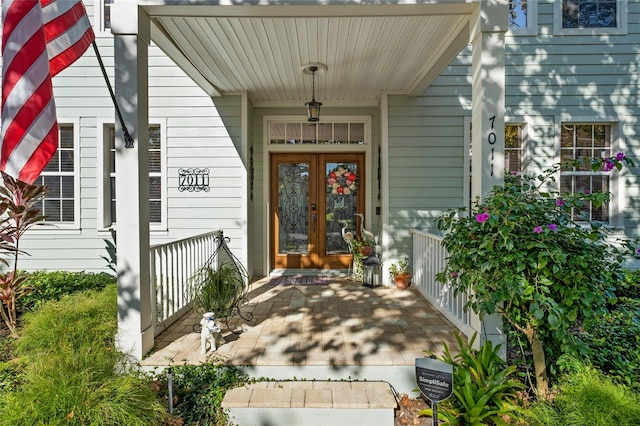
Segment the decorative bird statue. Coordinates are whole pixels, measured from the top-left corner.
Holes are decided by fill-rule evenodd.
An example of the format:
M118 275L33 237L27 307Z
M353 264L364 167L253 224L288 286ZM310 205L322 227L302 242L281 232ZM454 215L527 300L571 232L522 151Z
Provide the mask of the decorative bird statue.
M354 238L353 233L350 231L346 231L346 230L349 226L349 222L345 220L339 220L339 221L343 226L341 232L342 238L348 245L351 252L352 245Z
M375 235L370 231L366 229L365 228L365 223L364 215L359 213L354 214L360 217L361 218L360 231L363 242L367 245L373 247L375 247L376 243Z

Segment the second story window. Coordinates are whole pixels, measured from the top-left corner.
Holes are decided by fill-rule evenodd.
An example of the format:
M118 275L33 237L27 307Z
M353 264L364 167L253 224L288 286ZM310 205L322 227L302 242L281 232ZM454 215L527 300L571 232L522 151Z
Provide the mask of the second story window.
M620 35L627 34L628 30L628 20L627 16L628 0L563 0L559 1L554 1L554 34L577 35L584 35L589 34L596 35L607 34Z
M527 14L528 4L527 0L509 0L509 29L516 29L527 28Z
M590 1L578 0L562 0L562 28L617 28L617 4L616 0L594 0Z

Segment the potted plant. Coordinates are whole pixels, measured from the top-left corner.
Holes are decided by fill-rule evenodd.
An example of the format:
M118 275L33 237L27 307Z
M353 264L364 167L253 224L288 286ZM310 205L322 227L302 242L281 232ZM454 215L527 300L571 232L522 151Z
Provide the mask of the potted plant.
M396 263L391 264L389 269L390 277L394 282L397 288L402 289L407 288L411 283L411 268L409 264L409 259L406 255L405 257Z
M244 284L243 278L237 267L232 263L220 263L217 267L210 265L203 266L192 278L192 285L196 310L200 312L214 312L217 317L224 317L228 316L238 300L241 296Z

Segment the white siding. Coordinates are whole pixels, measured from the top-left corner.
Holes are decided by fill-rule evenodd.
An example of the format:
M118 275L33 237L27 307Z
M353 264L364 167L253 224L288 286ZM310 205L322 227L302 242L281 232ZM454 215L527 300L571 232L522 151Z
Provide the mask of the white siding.
M240 96L235 96L213 100L204 92L155 46L149 48L149 121L156 119L166 121L166 163L162 166L167 176L167 230L151 231L151 244L157 244L217 229L223 229L226 235L232 238L231 246L236 256L246 260L246 255L237 251L235 243L242 237L246 221L241 218L241 206L247 199L239 189L244 188L245 171L233 141L240 137ZM49 228L28 233L22 240L22 248L32 256L21 256L19 267L26 270L43 269L56 269L98 271L108 270L103 256L107 256L104 239L112 240L108 232L98 230L97 222L99 205L97 193L98 150L103 149L96 130L98 118L114 120L115 111L94 52L91 47L74 65L59 74L53 81L58 117L79 117L80 153L80 228L73 230ZM210 192L178 191L178 170L184 167L200 167L210 169ZM113 84L113 41L109 33L96 33L99 50ZM90 2L86 2L89 15L93 16Z

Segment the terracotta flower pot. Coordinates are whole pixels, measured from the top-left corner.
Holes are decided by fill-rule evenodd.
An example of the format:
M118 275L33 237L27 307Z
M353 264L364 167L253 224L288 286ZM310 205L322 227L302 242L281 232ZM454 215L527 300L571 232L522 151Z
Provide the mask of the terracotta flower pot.
M394 276L394 280L395 284L398 289L405 289L410 286L411 282L411 274L405 274L401 275L398 275Z
M360 248L360 254L364 256L368 256L371 254L372 250L373 249L369 246L363 246L361 247Z

